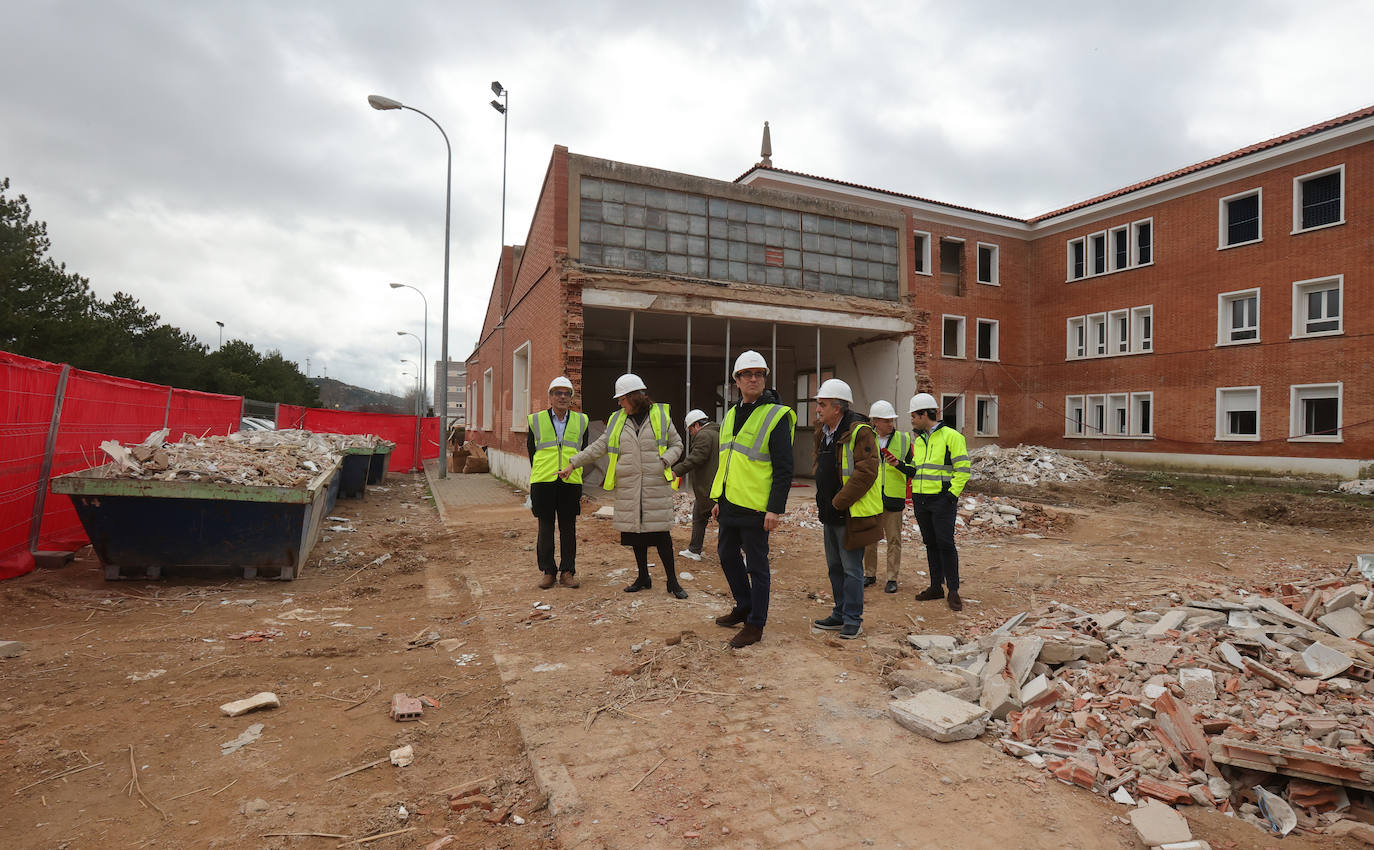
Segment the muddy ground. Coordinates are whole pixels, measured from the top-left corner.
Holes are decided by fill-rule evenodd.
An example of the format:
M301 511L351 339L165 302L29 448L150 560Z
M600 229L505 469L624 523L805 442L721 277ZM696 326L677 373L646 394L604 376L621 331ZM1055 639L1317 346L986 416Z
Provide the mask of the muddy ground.
M1111 471L1101 480L1041 488L973 483L969 489L1040 502L1058 519L1038 540L1008 533L961 537L965 612L911 599L923 585L924 553L907 548L899 594L868 591L864 628L870 640L841 642L808 626L830 608L819 532L790 524L773 537L774 597L764 642L735 652L711 620L730 606L715 557L686 564L688 600L669 597L656 570L651 591L624 594L634 563L607 521L584 516L579 526L581 588L537 589L533 524L519 492L484 475L435 481L438 512L423 476L393 475L361 501L340 501L303 577L293 582L198 581L108 582L88 552L63 569L40 571L0 585L0 638L26 642L25 654L0 661L1 845L18 848L154 847L315 848L402 830L354 848L417 848L450 833L455 847L531 848L764 847L1134 848L1137 844L1122 807L1025 766L984 740L937 745L889 721L881 675L892 659L875 647L916 630L958 634L990 628L1020 610L1057 599L1094 611L1152 601L1172 591L1198 594L1340 573L1373 544L1371 499ZM1186 810L1195 835L1220 848L1340 846L1315 835L1278 840L1215 813ZM275 691L283 707L229 719L217 706L262 691ZM420 722L393 722L386 709L397 691L432 699ZM448 790L476 779L493 808L450 812ZM416 752L410 767L383 763L340 777L408 743ZM226 755L221 747L258 722L262 737Z

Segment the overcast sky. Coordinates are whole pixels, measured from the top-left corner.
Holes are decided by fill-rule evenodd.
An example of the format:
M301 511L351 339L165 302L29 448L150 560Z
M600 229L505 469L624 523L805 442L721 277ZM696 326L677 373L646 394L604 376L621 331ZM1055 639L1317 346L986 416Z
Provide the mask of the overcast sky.
M731 181L757 161L762 121L771 121L774 165L1012 215L1033 215L1374 103L1374 4L1351 2L808 2L708 0L660 5L642 2L412 2L195 0L5 3L0 95L0 171L49 226L53 256L89 279L101 298L120 290L213 347L219 330L338 379L375 389L403 391L400 358L419 359L419 345L395 331L423 329L420 296L386 283L411 283L429 296L430 359L440 357L445 152L440 134L419 114L369 109L365 96L377 92L426 111L445 127L453 147L450 357L464 360L475 343L501 243L502 120L488 104L494 79L511 92L506 242L523 243L552 148Z

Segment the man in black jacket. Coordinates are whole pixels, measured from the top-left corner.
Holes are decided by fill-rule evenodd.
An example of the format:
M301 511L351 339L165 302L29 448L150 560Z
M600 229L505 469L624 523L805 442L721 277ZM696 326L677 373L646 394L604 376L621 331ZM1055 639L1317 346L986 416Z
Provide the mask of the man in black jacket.
M692 409L686 416L684 421L689 439L689 448L685 457L672 467L673 474L679 478L689 475L694 496L692 533L688 547L678 555L699 562L702 558L706 527L716 503L710 495L719 459L719 427L700 409Z

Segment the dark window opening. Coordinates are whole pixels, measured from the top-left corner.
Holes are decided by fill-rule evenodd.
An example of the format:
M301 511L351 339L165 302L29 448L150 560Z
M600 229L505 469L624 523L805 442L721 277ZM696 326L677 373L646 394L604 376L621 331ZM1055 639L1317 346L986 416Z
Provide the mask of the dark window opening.
M1147 264L1151 262L1152 254L1152 241L1151 224L1147 222L1137 225L1137 264Z
M1079 240L1072 243L1073 271L1073 278L1077 279L1083 277L1085 273L1085 250L1083 241Z
M1151 414L1151 400L1147 399L1143 399L1138 402L1139 418L1139 430L1141 434L1150 434L1152 431Z
M1103 274L1106 270L1106 241L1105 236L1101 235L1091 236L1092 248L1092 258L1093 274Z
M1302 229L1307 229L1337 222L1341 220L1341 175L1339 171L1306 180L1301 185L1302 207Z
M1227 246L1257 240L1260 236L1260 199L1258 194L1227 202Z
M1251 410L1228 411L1228 434L1235 435L1252 436L1257 435L1257 411Z
M927 241L927 237L920 234L916 234L913 241L914 249L914 268L917 273L926 273L927 271L925 260Z
M1113 247L1115 268L1120 269L1125 268L1128 264L1128 234L1124 229L1113 233Z
M1303 400L1303 435L1334 435L1338 433L1338 422L1339 406L1338 399L1333 397L1307 399Z

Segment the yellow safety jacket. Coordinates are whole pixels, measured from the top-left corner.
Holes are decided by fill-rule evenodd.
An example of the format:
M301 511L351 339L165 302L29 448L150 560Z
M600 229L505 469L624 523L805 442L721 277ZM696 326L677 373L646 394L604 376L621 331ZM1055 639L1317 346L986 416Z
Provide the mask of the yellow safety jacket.
M883 484L885 477L880 468L879 474L863 497L851 505L848 512L851 517L864 517L875 516L883 513ZM865 428L872 430L872 425L855 422L850 429L849 439L843 446L841 456L841 487L847 484L854 470L854 443L861 430ZM886 467L880 460L880 466Z
M587 430L588 417L585 413L569 411L563 437L559 438L550 412L546 410L528 415L528 427L534 437L535 453L531 461L530 483L543 483L557 480L557 472L565 466L573 454L580 450L583 437ZM573 470L566 480L570 483L581 484L583 479L582 469Z
M610 418L608 425L609 436L607 442L607 450L609 461L603 485L605 490L611 490L615 487L616 476L615 472L620 452L620 439L628 417L623 410L617 410ZM654 403L650 411L649 417L658 453L661 458L666 453L668 445L668 433L670 426L669 405L665 403ZM669 468L664 468L665 479L677 490L678 481Z
M795 437L795 411L787 406L774 403L759 405L739 432L735 432L735 414L738 406L732 406L727 412L721 427L719 459L710 494L712 499L719 500L723 495L730 503L751 510L766 511L772 484L773 469L769 449L769 443L772 431L786 420L791 435Z
M882 495L886 498L906 498L907 476L899 469L883 461L880 475ZM909 433L899 430L894 430L890 436L887 451L896 456L899 462L905 462L906 454L911 445L912 439Z
M971 466L965 438L958 431L939 422L929 434L921 434L920 443L913 443L913 465L917 472L913 479L913 493L928 495L949 491L957 497L961 494L971 474Z

